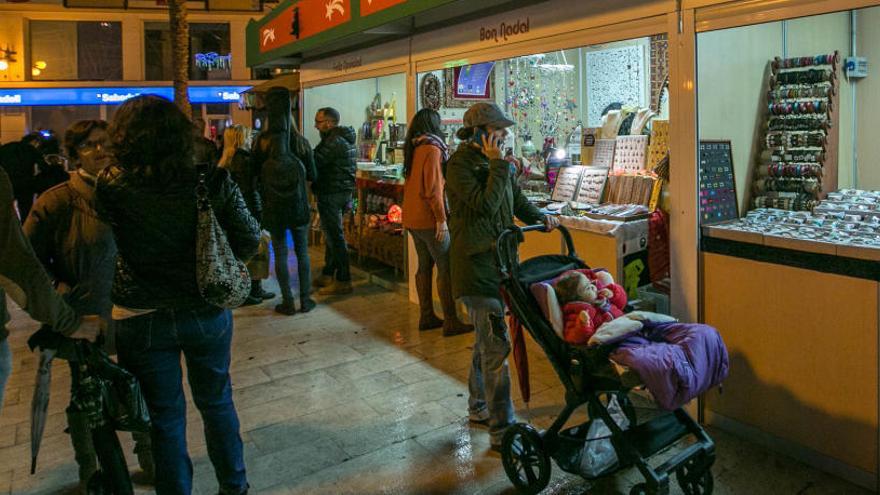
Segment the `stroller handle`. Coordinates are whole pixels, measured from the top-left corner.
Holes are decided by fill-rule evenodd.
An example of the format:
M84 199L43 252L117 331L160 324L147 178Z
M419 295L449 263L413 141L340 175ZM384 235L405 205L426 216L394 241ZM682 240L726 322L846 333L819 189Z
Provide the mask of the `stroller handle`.
M543 224L536 224L523 227L516 226L512 226L504 230L499 236L494 243L494 252L497 266L503 278L508 278L512 267L518 264L518 244L524 242L524 233L529 232L536 232L549 233ZM566 245L567 255L573 257L577 256L569 229L564 226L560 225L554 229L560 232Z

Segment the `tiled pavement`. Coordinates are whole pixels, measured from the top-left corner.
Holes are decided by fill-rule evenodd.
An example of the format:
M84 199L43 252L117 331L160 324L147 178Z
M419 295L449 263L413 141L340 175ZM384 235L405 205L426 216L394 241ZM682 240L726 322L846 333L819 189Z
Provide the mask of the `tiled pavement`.
M272 303L236 310L232 375L252 493L267 494L490 494L513 493L497 454L490 452L486 430L466 423L466 381L472 335L443 338L439 331L417 332L417 308L400 295L360 282L351 297L322 299L313 313L284 318L271 312ZM15 366L0 419L0 493L74 493L77 473L65 427L64 409L69 401L69 371L64 362L54 364L50 414L35 475L30 475L29 413L36 361L24 343L36 325L17 309L10 327ZM717 494L859 494L862 490L782 456L776 455L716 430L710 431L718 443L718 460L714 469ZM563 390L539 348L530 348L532 399L528 409L517 399L518 414L546 426L561 407ZM196 494L214 494L218 490L207 455L198 413L190 401L188 436L195 466ZM639 476L631 471L593 486L556 468L548 493L627 493ZM129 436L121 434L133 470L137 470ZM138 485L137 494L153 493L149 487Z

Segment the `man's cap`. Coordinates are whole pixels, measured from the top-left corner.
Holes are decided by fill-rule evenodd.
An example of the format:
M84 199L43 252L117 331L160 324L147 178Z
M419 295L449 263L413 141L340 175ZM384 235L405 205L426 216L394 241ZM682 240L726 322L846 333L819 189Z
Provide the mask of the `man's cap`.
M495 103L481 103L473 104L465 113L463 119L463 123L464 127L469 127L490 126L497 129L505 128L515 125L515 122L508 118L500 108Z

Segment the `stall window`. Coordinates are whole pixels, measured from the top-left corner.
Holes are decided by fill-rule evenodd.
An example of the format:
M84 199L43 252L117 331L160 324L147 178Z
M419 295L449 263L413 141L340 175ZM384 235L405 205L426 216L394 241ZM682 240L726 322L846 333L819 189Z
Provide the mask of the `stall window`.
M121 22L63 21L31 21L29 25L31 66L30 78L34 80L122 80L122 62Z
M661 312L669 312L669 227L665 189L669 169L668 146L669 122L667 36L659 35L442 69L417 74L418 108L432 108L440 113L448 146L453 150L462 145L456 136L468 108L479 101L498 104L515 123L503 148L517 168L518 183L528 198L538 206L559 213L574 234L578 250L589 265L606 268L627 293L633 307ZM521 258L558 251L558 244L538 239L521 247Z
M217 23L190 23L190 34L189 75L190 80L231 80L231 57L229 24ZM144 27L146 80L173 80L171 52L171 32L168 22L147 22Z
M743 216L741 228L767 229L792 237L875 244L879 231L870 226L879 219L853 210L873 209L879 198L866 192L880 188L880 169L877 165L880 143L875 137L880 106L880 85L863 64L880 56L880 36L876 27L880 21L880 8L870 8L702 33L698 35L698 91L701 181L700 218L703 225L729 224ZM849 215L840 218L851 225L825 224L823 218L829 207L848 211ZM813 225L791 229L784 225L791 211L799 211L796 221ZM848 231L835 231L844 226Z

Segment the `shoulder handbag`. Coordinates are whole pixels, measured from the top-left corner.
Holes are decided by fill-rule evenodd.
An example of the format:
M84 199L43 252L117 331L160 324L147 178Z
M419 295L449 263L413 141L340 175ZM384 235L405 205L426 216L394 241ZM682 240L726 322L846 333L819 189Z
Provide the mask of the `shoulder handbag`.
M198 289L203 299L210 304L224 308L234 308L240 306L250 293L251 280L245 264L234 255L223 230L216 219L208 197L208 188L206 182L206 173L201 172L196 190L197 208L196 273Z

